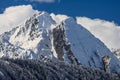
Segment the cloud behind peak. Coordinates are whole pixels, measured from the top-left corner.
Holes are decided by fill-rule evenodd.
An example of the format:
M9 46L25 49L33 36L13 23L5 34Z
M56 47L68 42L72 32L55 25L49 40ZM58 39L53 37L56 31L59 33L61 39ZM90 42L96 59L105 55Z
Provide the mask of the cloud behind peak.
M105 20L97 19L92 19L85 17L77 17L77 23L81 25L91 32L94 36L98 38L103 42L104 42L106 46L110 49L113 49L111 48L116 49L120 49L120 42L119 44L120 38L120 26L116 25L114 22L110 22Z
M18 6L13 6L6 8L4 12L1 14L0 15L0 34L6 31L8 31L15 27L31 16L37 11L35 9L34 11L31 5L20 5Z

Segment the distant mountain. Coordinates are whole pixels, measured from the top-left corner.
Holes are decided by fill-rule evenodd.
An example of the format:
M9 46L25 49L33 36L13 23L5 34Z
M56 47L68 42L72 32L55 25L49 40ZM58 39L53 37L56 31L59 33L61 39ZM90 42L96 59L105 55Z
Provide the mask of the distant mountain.
M24 23L8 32L6 32L0 35L0 57L5 57L12 58L17 59L15 58L28 59L37 59L39 60L50 59L54 61L61 60L59 61L64 61L69 64L70 63L78 65L80 64L86 66L93 67L101 69L103 69L102 58L103 56L108 55L111 59L110 64L110 68L111 72L120 72L120 62L111 52L100 40L96 38L88 31L83 27L82 26L77 24L76 20L73 19L73 18L63 15L59 15L49 14L45 12L40 12L35 14L34 15L34 16L26 20L25 21Z

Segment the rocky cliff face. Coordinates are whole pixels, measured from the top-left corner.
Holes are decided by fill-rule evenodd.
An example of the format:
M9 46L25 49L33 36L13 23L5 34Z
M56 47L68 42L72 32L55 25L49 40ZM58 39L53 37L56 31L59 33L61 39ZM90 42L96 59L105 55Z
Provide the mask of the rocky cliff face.
M53 29L53 43L55 50L57 54L58 59L62 61L64 61L64 45L66 41L65 38L66 40L64 26L62 25L60 25L58 26L57 27Z
M66 35L63 21L62 23L55 28L53 30L53 42L55 50L57 54L58 59L62 61L64 61L64 55L67 55L67 57L70 61L70 63L78 65L79 63L75 56L74 55L71 49L71 45L69 43L66 39Z

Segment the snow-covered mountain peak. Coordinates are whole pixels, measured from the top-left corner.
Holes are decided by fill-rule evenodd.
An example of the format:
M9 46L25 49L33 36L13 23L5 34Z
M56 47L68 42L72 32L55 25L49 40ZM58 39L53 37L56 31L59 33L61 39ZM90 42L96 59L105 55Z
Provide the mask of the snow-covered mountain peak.
M64 15L52 15L45 12L38 12L28 19L22 24L11 31L4 33L0 36L2 39L3 40L0 45L0 53L1 57L17 58L28 59L35 59L48 58L53 60L55 59L63 61L68 62L75 64L79 64L80 63L85 66L95 67L98 68L102 68L103 66L102 62L102 58L104 55L108 55L111 59L111 62L110 67L111 71L115 71L120 72L120 63L117 59L110 51L100 40L96 38L88 31L83 27L80 25L78 25L75 19Z
M18 27L14 33L10 38L10 43L14 44L15 45L20 46L25 49L33 49L37 48L37 47L40 41L41 42L44 38L45 37L46 37L50 35L51 31L51 26L55 24L55 23L49 15L49 14L45 12L40 12L42 13L38 13L37 15L35 14L34 16L27 20L26 21L23 25L20 25L20 27ZM37 52L37 50L34 51Z

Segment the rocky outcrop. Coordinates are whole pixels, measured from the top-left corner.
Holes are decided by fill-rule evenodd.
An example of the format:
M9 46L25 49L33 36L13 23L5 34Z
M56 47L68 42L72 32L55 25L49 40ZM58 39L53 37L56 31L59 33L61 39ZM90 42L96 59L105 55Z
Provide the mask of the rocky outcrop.
M79 65L80 64L76 58L71 50L71 45L69 44L65 44L64 47L65 48L68 59L72 62L70 63L73 64Z
M107 55L103 56L102 58L104 69L106 72L110 73L110 57Z
M62 61L64 61L64 57L63 59L64 54L64 50L65 38L65 31L63 27L63 23L62 25L60 25L53 29L53 43L55 50L57 54L58 59Z
M70 43L66 40L66 35L65 37L66 33L65 35L64 23L63 22L55 28L53 30L53 43L55 50L57 54L58 59L62 61L64 61L64 55L66 54L71 63L74 64L78 65L79 63L77 59L75 57L71 49L71 47Z
M120 60L120 49L112 49L113 54Z

